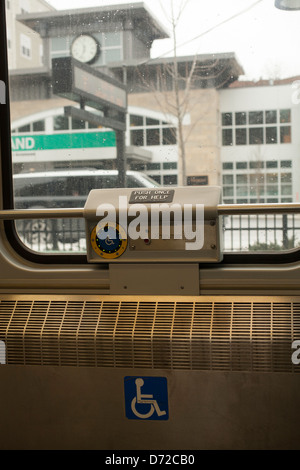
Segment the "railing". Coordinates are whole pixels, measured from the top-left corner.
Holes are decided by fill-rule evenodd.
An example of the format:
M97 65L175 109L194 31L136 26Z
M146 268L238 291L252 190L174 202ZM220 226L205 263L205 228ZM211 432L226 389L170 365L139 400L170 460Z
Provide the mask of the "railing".
M295 248L300 245L300 204L279 204L275 205L267 204L255 204L251 205L218 205L217 210L222 219L224 252L258 252L283 251ZM86 252L85 226L83 218L84 214L83 209L50 209L46 210L20 210L0 211L0 219L15 220L18 234L23 243L31 249L38 252L65 252L82 253Z
M300 215L293 214L293 215L286 214L270 215L252 215L240 215L224 216L223 221L223 234L224 252L231 252L274 251L281 251L295 248L300 245Z
M252 205L222 205L218 206L218 213L224 217L222 218L224 252L256 252L285 251L295 248L300 245L300 204L254 204Z

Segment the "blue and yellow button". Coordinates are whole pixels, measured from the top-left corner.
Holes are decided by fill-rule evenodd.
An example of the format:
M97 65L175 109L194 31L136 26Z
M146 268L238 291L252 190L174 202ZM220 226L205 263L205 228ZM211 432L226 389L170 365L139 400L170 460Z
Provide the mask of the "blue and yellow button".
M104 222L102 225L100 221L93 230L91 234L91 245L94 251L100 256L104 259L115 259L121 256L125 252L128 243L126 234L123 228L117 224Z

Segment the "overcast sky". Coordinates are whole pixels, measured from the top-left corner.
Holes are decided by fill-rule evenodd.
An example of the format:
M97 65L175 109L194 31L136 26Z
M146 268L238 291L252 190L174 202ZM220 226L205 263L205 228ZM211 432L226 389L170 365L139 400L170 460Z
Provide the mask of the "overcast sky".
M274 8L274 0L173 0L178 12L179 5L186 4L180 19L177 30L178 51L178 55L191 55L198 53L235 52L238 60L245 70L246 78L257 79L261 77L272 78L300 75L300 54L298 50L300 43L300 12L285 12ZM141 3L135 1L131 2L123 0L47 0L50 4L59 9L83 8L116 4ZM170 9L170 0L144 0L144 2L154 15L165 28L170 31L170 24L168 16ZM172 55L172 40L166 40L155 41L152 50L152 58L164 55Z

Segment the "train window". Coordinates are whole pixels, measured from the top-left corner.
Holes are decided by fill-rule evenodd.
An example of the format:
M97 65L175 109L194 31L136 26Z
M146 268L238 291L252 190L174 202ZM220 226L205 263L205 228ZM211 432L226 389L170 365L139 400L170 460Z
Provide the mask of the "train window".
M196 463L199 449L299 449L300 371L300 81L300 0L1 0L0 5L0 151L0 390L1 418L0 449L103 449L106 464L135 462L149 451L150 463ZM122 457L129 448L138 451L137 457Z
M9 77L11 157L4 165L12 183L5 203L7 208L25 209L82 208L91 189L125 186L129 188L154 188L160 186L175 189L180 186L220 186L222 190L220 205L254 205L260 212L223 214L222 221L225 255L234 257L242 253L259 260L259 254L275 253L280 256L300 247L300 217L289 208L282 206L299 202L300 187L299 138L297 130L300 122L299 100L300 64L289 46L298 42L300 12L279 10L273 0L263 1L224 2L219 0L209 2L169 0L170 8L165 8L160 0L152 0L143 4L135 1L27 0L25 12L18 2L6 2L7 48ZM24 249L41 256L55 252L54 260L62 254L84 253L84 241L61 235L64 228L70 233L72 224L42 224L19 221L16 225L18 242ZM262 209L263 205L280 205L283 212L277 213ZM39 243L40 238L47 240L60 238L60 243ZM54 233L42 236L41 231L46 228ZM84 232L74 223L77 232L84 237ZM96 87L100 76L102 81L101 91ZM58 66L63 73L57 75Z

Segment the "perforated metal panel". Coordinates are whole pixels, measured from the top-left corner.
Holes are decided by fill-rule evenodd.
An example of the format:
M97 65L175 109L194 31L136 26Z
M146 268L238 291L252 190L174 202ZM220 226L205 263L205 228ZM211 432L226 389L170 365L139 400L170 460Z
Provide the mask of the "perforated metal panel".
M300 366L292 365L292 341L300 338L300 297L249 298L245 297L168 297L48 296L0 296L0 339L6 344L6 364L11 365L44 365L106 367L136 367L156 369L225 370L231 371L300 372Z

